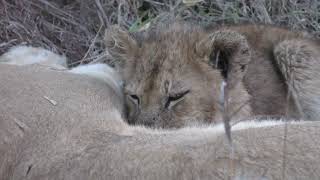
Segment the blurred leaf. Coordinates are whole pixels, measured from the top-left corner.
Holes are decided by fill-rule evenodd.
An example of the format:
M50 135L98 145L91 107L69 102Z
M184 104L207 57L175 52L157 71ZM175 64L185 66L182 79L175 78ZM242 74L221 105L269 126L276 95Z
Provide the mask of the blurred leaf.
M138 17L136 21L130 26L129 31L130 32L135 32L143 30L148 28L148 26L150 22L153 18L151 14L150 16L149 10L142 12L140 17Z

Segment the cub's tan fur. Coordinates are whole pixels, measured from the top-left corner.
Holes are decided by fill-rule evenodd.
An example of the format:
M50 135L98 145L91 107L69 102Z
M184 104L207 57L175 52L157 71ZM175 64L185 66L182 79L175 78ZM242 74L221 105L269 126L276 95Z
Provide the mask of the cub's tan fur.
M227 28L238 32L246 36L251 47L253 54L251 62L248 67L248 71L244 79L244 83L251 97L251 101L253 114L276 115L284 115L288 106L289 116L314 120L319 120L320 114L320 49L319 42L315 40L306 32L294 32L275 27L260 25L247 25L245 26L236 26ZM293 97L287 105L287 91L291 91Z
M215 123L221 121L223 101L226 91L222 92L223 81L227 82L228 100L227 113L234 119L241 119L252 115L279 116L287 115L291 117L318 120L320 109L320 81L319 48L318 44L309 38L307 33L301 32L293 32L279 28L260 25L252 25L221 27L217 28L204 27L184 22L171 22L155 25L148 31L135 34L131 34L120 28L115 26L107 30L105 39L107 48L110 54L120 62L120 67L125 83L129 113L129 122L157 127L178 127L200 123ZM287 102L288 87L292 95Z

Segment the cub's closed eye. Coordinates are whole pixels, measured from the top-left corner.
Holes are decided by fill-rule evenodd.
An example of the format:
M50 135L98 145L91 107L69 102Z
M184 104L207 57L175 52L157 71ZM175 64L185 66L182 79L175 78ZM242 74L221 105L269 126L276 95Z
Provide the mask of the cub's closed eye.
M171 101L175 101L180 99L186 95L188 92L189 94L189 90L175 94L169 96L169 100Z
M134 94L130 94L132 95L128 95L132 101L133 101L138 104L140 104L140 100L138 96Z
M182 92L170 95L169 96L167 102L166 101L165 107L168 108L169 106L173 106L182 100L184 96L190 92L190 90L185 90L187 91L182 91Z

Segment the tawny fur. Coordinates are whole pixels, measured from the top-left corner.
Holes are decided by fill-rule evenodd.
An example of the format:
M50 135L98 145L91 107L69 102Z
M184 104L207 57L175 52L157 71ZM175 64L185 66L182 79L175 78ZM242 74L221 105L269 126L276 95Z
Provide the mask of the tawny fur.
M290 117L314 120L319 120L320 114L320 103L319 99L320 81L320 76L319 72L320 68L320 58L319 54L320 46L319 42L313 39L307 32L291 31L281 28L262 25L245 25L243 26L236 26L227 28L238 32L246 36L255 55L249 65L248 71L244 79L245 85L251 97L252 110L254 114L258 114L282 116L286 115ZM292 97L287 101L287 92L290 92Z
M193 24L178 21L153 25L148 31L132 34L116 26L107 29L105 39L108 52L117 60L124 79L125 90L128 107L128 118L130 123L147 125L153 127L161 127L165 128L186 126L194 124L213 123L221 122L223 111L228 113L232 120L240 120L252 116L263 116L299 118L318 120L320 103L319 98L320 86L318 44L312 40L306 32L293 32L276 27L260 25L251 25L220 27L203 27ZM288 66L291 60L301 62L306 68ZM170 97L185 91L189 92L175 101L170 101ZM298 72L290 80L285 74L287 69ZM228 102L221 87L224 80L227 84ZM227 112L222 107L223 97L228 105ZM173 106L167 106L168 102Z
M36 47L27 46L23 45L19 45L19 46L12 47L9 51L2 55L1 54L0 61L2 63L18 65L36 64L38 64L50 66L53 68L66 68L67 66L66 61L66 57L61 55L56 54L48 50L42 48Z
M314 122L288 123L288 128L286 152L283 153L284 122L245 122L233 126L233 134L234 152L233 161L230 161L230 146L224 135L223 126L183 128L179 130L154 130L141 127L131 127L124 122L121 116L123 101L111 87L113 83L82 75L52 70L40 65L18 66L0 64L0 95L1 99L0 114L0 179L11 180L53 180L62 179L66 180L109 179L223 179L230 177L234 179L282 179L284 174L286 179L317 179L320 175L320 138L320 123ZM47 100L44 96L56 101L56 106ZM282 160L285 159L285 167Z
M251 55L246 39L238 33L230 32L205 33L200 27L177 24L157 31L153 31L137 40L132 37L126 32L116 27L109 29L106 35L106 45L111 55L119 60L122 65L121 69L125 85L125 93L127 94L128 104L131 109L129 113L129 121L137 124L141 124L158 127L179 127L192 124L203 123L219 122L222 116L221 109L218 104L221 94L221 86L224 80L219 70L211 67L209 63L211 53L210 48L216 45L224 45L229 53L231 51L230 60L230 65L234 70L229 77L239 77L239 79L232 79L232 83L230 83L230 111L234 112L239 109L242 104L248 102L249 96L245 90L241 80L245 73L246 67ZM239 112L234 114L237 118L249 116L252 113L249 105L242 107ZM168 102L170 97L183 92L189 92L178 102ZM131 95L137 96L139 100L133 103ZM238 36L234 39L228 39L229 34ZM238 96L240 92L243 96Z

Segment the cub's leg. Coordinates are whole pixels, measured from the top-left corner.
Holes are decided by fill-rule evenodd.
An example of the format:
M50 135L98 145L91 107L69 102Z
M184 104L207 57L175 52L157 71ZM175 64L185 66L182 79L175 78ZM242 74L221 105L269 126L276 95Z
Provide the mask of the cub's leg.
M275 60L288 86L288 91L295 103L295 106L300 115L301 118L306 118L312 120L320 120L320 53L320 46L313 42L309 40L297 39L292 40L286 40L280 43L274 48L274 52Z

